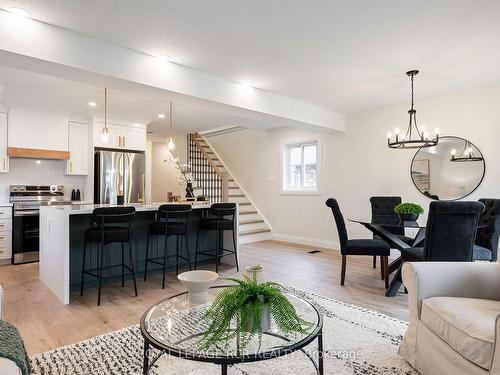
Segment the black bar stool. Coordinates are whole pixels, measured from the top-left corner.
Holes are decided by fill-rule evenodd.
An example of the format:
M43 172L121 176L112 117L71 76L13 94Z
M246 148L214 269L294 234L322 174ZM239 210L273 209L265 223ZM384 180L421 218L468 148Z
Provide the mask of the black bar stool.
M97 305L100 306L102 284L103 276L103 270L121 266L122 288L124 284L125 268L132 274L134 284L135 296L138 296L131 249L132 229L132 222L135 212L135 207L104 207L94 209L92 217L91 226L85 233L85 237L82 267L80 296L83 296L84 282L84 278L85 274L91 275L99 280L98 298ZM104 266L104 253L107 245L113 243L121 243L121 264ZM92 267L92 244L97 244L97 267L86 269L87 244L90 244L90 267ZM126 265L124 261L124 244L128 243L129 265Z
M149 229L147 243L144 278L146 282L148 262L163 266L163 272L162 287L164 290L165 284L165 279L167 264L167 258L176 257L176 274L179 274L179 258L188 262L189 269L191 270L191 265L189 249L188 234L188 220L192 210L192 206L188 204L187 205L175 204L166 204L159 207L154 222L150 224ZM164 237L164 251L161 257L158 253L158 247L156 256L150 257L149 255L150 239L151 235ZM167 248L167 240L169 236L176 236L176 255L168 255ZM186 240L186 249L187 257L179 254L179 236L184 236Z
M236 204L234 203L215 203L210 207L208 217L200 220L197 233L195 260L195 270L197 267L198 254L200 254L212 257L216 259L216 271L217 273L221 258L225 256L234 254L236 262L237 271L239 271L235 233L234 224L235 226ZM216 231L216 248L208 250L200 251L198 247L199 241L199 232L202 230ZM223 236L224 232L229 230L233 231L232 232L234 250L226 249L223 246Z

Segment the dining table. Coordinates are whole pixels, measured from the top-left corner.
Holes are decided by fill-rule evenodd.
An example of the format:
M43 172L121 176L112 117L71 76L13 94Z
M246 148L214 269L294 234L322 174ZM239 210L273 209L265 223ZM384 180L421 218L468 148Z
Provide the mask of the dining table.
M395 248L401 252L401 255L389 264L387 271L389 275L395 272L385 293L386 297L391 297L396 296L402 284L401 272L405 253L410 249L416 247L422 247L424 243L426 230L426 226L421 224L417 221L402 221L398 223L390 224L382 224L374 223L368 219L357 219L353 218L348 220L362 225L374 234L391 245L391 248ZM391 231L391 228L402 228L409 229L413 229L416 233L412 243L405 242L396 234Z

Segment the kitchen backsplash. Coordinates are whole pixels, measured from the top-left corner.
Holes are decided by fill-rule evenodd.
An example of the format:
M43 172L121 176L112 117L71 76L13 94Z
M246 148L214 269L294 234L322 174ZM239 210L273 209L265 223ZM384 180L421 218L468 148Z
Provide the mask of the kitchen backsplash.
M86 177L80 176L70 176L64 174L66 167L66 161L60 160L43 160L16 158L11 158L9 164L10 164L9 173L0 173L0 203L4 203L9 201L9 185L33 185L60 184L65 186L65 193L67 199L71 198L71 189L80 189L82 194L82 199L88 198L83 190Z

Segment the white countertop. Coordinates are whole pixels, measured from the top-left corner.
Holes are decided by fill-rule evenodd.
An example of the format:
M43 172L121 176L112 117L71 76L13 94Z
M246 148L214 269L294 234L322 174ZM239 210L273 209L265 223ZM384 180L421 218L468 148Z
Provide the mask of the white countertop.
M11 207L14 205L11 203L0 203L0 207Z
M91 214L95 208L108 207L119 207L130 206L135 207L137 212L144 211L157 211L159 207L163 204L191 204L193 209L202 209L207 208L211 206L211 204L207 202L193 202L181 203L169 202L171 203L163 202L146 203L144 204L136 203L124 205L94 204L78 204L74 202L70 205L42 206L40 211L43 216L43 212L49 212L52 210L56 210L59 212L63 212L69 215L87 214Z

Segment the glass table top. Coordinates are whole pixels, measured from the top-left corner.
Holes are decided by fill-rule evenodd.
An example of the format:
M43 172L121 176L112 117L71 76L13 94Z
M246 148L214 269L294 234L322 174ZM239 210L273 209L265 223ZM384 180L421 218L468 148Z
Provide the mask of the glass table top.
M349 218L349 221L362 224L365 225L381 225L384 227L395 227L414 228L418 229L426 227L426 223L422 223L422 224L417 221L403 221L399 223L388 224L384 224L372 223L371 219L367 219L363 218L360 219L356 218Z
M225 359L236 358L238 362L242 358L265 357L267 352L273 354L269 356L279 356L281 350L290 352L302 348L315 338L322 327L322 316L314 305L302 298L290 293L284 293L298 313L299 317L309 324L304 325L305 332L301 333L294 332L290 333L280 331L276 324L271 319L271 329L263 334L260 341L257 336L253 338L243 351L239 351L239 344L236 338L232 339L226 344L221 344L216 347L206 350L201 348L200 342L210 323L209 319L204 316L215 297L225 288L230 286L215 287L209 289L208 303L200 305L190 305L187 292L166 299L151 307L144 315L141 322L141 329L144 336L155 346L177 356L188 358L218 358ZM231 328L236 327L236 318L231 323Z

